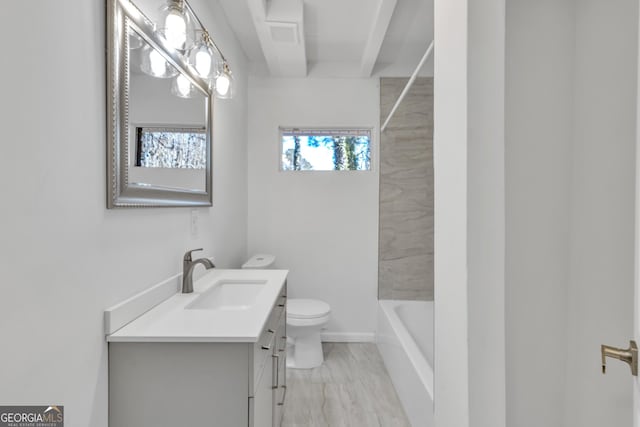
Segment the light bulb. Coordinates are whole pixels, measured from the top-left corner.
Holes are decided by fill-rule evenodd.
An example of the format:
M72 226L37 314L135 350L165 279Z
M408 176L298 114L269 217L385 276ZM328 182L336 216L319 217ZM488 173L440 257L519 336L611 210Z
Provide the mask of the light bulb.
M216 78L216 89L217 93L221 96L226 96L229 90L230 86L230 82L229 78L226 74L222 74Z
M182 97L187 97L190 95L191 89L191 85L190 81L183 75L181 74L176 77L177 89L179 93Z
M200 76L204 78L208 77L211 71L211 64L212 60L211 56L207 51L203 49L198 51L195 56L195 67Z
M152 73L156 76L161 76L165 74L166 70L167 64L163 56L159 52L154 49L152 49L149 54L150 66Z
M178 10L172 9L167 15L165 22L165 37L170 46L176 49L182 49L186 41L186 31L187 25L184 16Z

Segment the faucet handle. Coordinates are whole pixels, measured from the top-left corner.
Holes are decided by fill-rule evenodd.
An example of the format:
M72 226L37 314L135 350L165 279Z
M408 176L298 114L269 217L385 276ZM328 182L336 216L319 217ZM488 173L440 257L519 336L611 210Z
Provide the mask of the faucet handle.
M204 248L200 248L196 249L193 249L186 252L184 256L183 261L187 262L191 262L192 260L192 256L191 254L196 251L202 251L203 249Z

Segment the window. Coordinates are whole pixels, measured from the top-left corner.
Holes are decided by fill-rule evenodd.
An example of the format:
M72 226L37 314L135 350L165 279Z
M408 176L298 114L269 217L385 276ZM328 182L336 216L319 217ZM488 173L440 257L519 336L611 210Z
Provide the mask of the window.
M280 128L281 139L281 171L312 171L355 170L371 170L371 129L326 129Z

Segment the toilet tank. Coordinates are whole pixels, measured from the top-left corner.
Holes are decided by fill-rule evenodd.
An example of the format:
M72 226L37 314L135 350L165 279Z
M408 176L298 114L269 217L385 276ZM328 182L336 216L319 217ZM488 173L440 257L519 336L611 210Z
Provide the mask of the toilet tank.
M256 254L247 261L242 265L242 269L268 269L272 267L275 261L275 256L267 254Z

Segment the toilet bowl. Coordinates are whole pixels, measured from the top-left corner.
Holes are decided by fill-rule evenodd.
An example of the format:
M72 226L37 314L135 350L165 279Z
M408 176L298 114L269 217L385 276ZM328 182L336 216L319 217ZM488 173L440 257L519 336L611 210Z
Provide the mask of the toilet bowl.
M320 366L324 362L320 333L329 320L330 314L330 306L326 302L313 299L294 299L290 298L287 300L286 313L287 347L287 368L309 369ZM259 254L252 257L241 267L245 269L269 269L275 264L275 255Z
M320 333L329 320L330 306L325 302L313 299L288 299L287 304L287 367L301 369L311 369L319 366L324 362Z

